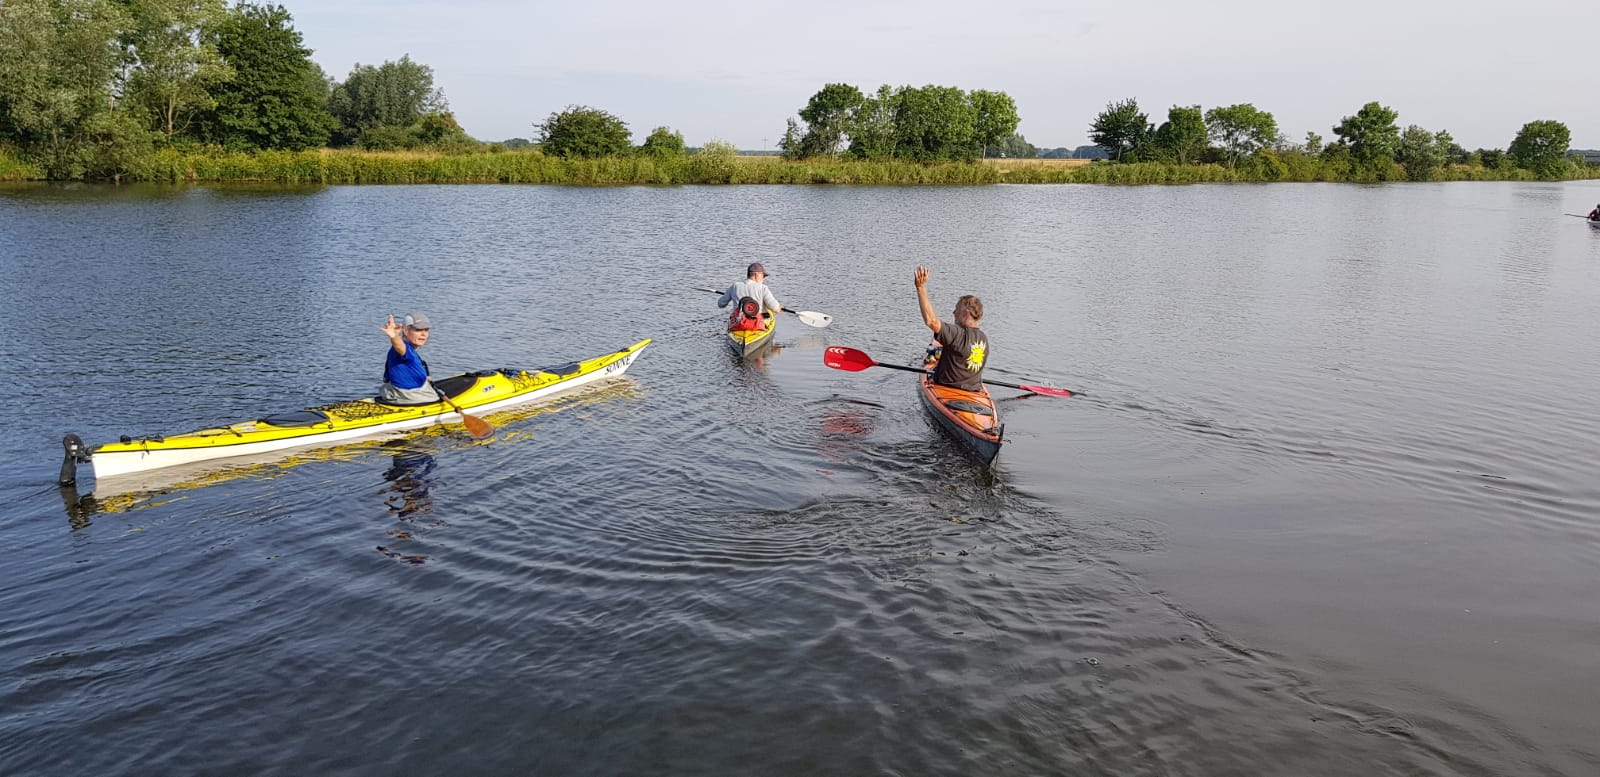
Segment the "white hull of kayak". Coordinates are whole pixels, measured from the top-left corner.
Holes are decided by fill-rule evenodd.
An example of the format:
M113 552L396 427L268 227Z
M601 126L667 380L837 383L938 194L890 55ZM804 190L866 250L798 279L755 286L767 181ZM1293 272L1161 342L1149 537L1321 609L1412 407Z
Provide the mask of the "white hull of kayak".
M1600 229L1600 220L1586 220L1590 227L1596 229Z
M462 422L461 414L452 411L374 426L325 432L314 436L256 442L217 448L191 448L139 451L95 452L90 463L98 482L131 474L219 459L249 456L297 448L322 447L351 440L382 437L426 427ZM472 406L472 415L480 415L564 393L597 381L622 376L643 349L641 348L606 368L500 401Z

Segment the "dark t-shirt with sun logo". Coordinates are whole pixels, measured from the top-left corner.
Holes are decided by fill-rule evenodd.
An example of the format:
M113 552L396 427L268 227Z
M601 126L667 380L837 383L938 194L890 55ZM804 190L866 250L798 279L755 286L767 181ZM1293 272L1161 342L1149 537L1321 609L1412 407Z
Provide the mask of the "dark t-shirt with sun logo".
M934 382L970 391L982 391L981 372L986 363L989 349L986 333L976 327L962 327L948 321L941 321L940 329L933 337L943 348L934 371Z

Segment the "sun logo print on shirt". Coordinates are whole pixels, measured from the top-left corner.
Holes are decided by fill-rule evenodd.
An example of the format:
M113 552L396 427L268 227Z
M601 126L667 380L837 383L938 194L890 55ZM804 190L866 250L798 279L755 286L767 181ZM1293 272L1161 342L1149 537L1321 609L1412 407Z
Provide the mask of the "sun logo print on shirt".
M975 371L981 369L985 361L987 344L984 340L973 344L969 353L966 364L967 368Z

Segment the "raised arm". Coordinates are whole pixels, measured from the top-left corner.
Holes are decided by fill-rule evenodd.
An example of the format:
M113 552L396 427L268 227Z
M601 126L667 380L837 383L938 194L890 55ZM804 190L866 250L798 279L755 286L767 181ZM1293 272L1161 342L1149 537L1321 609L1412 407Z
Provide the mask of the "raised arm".
M920 309L925 323L936 335L941 328L941 323L932 304L926 289L926 284L929 272L927 268L919 265L916 269L914 276L914 281L917 291Z
M386 324L382 327L382 331L389 337L391 344L397 354L403 356L405 356L406 344L402 337L402 328L395 323L394 317L391 313L387 319Z

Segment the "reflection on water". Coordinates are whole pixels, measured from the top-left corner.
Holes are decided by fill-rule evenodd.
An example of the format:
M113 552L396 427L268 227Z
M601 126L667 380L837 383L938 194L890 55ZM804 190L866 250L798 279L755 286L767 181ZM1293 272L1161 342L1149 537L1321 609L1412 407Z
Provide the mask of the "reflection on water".
M391 465L382 475L387 484L381 489L385 496L384 504L400 525L386 531L391 543L409 543L415 539L413 533L422 527L432 528L442 525L437 521L420 524L413 523L430 515L433 508L432 490L435 484L432 474L438 463L433 455L418 449L403 449L393 455ZM385 556L412 564L423 564L427 559L426 555L404 552L399 544L377 546L377 550Z

